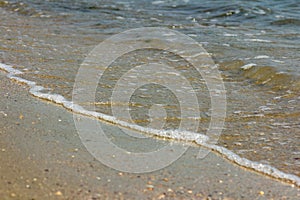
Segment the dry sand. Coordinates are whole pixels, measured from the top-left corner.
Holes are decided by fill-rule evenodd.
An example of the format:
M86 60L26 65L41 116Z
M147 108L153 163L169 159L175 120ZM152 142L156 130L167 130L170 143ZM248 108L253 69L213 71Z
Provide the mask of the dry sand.
M4 72L0 72L0 186L0 199L296 199L300 198L300 192L299 188L242 168L231 163L214 153L210 153L205 159L196 159L199 147L192 147L179 159L170 166L158 171L144 174L137 174L123 173L107 167L92 157L82 144L75 128L72 113L59 106L35 98L30 95L26 86L15 83L6 78Z

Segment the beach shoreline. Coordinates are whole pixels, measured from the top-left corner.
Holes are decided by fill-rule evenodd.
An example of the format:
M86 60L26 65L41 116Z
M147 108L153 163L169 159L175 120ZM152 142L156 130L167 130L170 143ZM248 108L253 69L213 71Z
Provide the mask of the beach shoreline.
M238 27L227 24L226 20L228 16L206 19L205 23L198 22L201 18L188 18L205 12L197 6L187 3L190 9L172 8L173 13L169 12L167 4L154 5L158 12L147 12L153 6L145 7L145 13L130 11L130 7L134 8L145 5L134 4L144 1L134 1L125 8L117 2L109 2L99 5L97 1L90 1L95 6L87 7L85 1L63 1L58 5L52 1L41 1L39 5L29 1L18 3L7 1L0 1L0 141L0 199L228 199L300 199L299 144L299 129L300 103L297 61L297 27L287 21L280 21L292 29L286 32L281 32L281 27L271 23L264 26L247 25L247 19L235 19L240 23ZM209 149L214 149L203 159L197 158L202 145L188 144L180 140L178 145L191 145L186 153L172 164L160 170L149 173L128 173L115 170L101 163L85 147L74 120L72 96L76 74L87 56L95 46L112 35L134 28L139 28L145 24L167 28L183 33L196 40L212 54L221 73L226 90L226 114L225 125L215 145L201 143ZM166 144L179 142L178 135L170 135L170 140L159 137L150 138L150 144L138 139L133 142L120 131L117 125L123 126L125 121L114 118L115 115L104 112L113 102L107 102L103 93L97 93L94 103L105 108L92 113L89 109L75 110L79 117L87 121L95 121L105 127L110 139L131 152L145 152ZM204 87L196 93L203 94L199 100L203 103L198 133L205 135L210 117L209 99ZM115 63L122 69L135 64L135 54L129 54ZM143 63L148 58L156 60L155 52L139 52ZM248 5L240 5L250 16L256 12L253 2ZM278 10L274 7L270 6L274 13L256 14L257 20L277 14ZM217 14L221 9L212 5L211 15ZM108 88L114 86L112 82L103 80L104 86ZM191 80L205 81L199 76L190 76ZM185 71L185 64L173 63L175 68L181 65ZM138 115L142 110L136 113L137 120L146 120ZM136 127L134 123L129 122L125 127ZM190 142L197 143L200 139L191 138ZM112 72L112 81L118 73ZM157 93L144 93L155 97ZM54 9L48 9L52 2ZM181 12L185 17L176 16ZM150 135L160 133L151 131ZM110 155L108 149L102 150ZM158 61L165 57L157 57ZM148 23L135 23L143 21ZM101 121L107 119L108 123ZM166 14L161 16L159 12ZM211 25L205 24L210 21Z
M1 183L0 194L4 199L33 198L57 199L59 197L63 199L152 199L204 199L208 198L219 199L292 199L299 197L299 188L242 168L232 164L214 153L210 153L205 159L199 161L196 157L199 148L191 147L183 156L168 167L155 172L144 174L133 174L116 171L105 166L91 156L82 144L75 128L72 113L57 105L34 98L28 93L26 85L20 85L5 77L5 73L1 72L0 86L1 90L1 141L1 172Z
M298 86L289 82L290 76L275 70L271 67L263 67L259 65L250 68L246 67L248 61L239 61L229 57L230 61L226 63L218 63L223 79L226 90L227 101L226 122L218 141L218 146L226 148L240 157L259 163L274 167L282 172L299 176L299 133L299 100L297 91L292 90ZM74 81L80 65L92 49L111 34L102 34L107 29L99 29L94 32L87 33L72 23L71 19L60 16L56 17L34 17L11 10L5 7L0 9L2 19L0 29L2 35L0 39L3 44L1 48L1 62L11 66L13 71L18 70L18 79L34 85L42 86L47 94L42 96L57 99L60 105L62 99L66 99L67 103L71 103ZM208 125L210 112L208 107L210 100L205 93L205 88L196 93L204 95L199 101L204 103L201 108L201 124L199 128L199 133L206 133ZM108 106L106 97L97 92L95 102L100 105L96 109L98 113L111 114L106 113ZM212 50L214 44L210 42L205 48ZM269 79L275 75L279 77L275 82ZM216 51L213 55L222 59ZM223 47L214 49L224 52ZM119 64L126 69L127 63ZM217 33L222 29L212 29ZM199 80L199 76L192 78ZM198 40L203 43L203 38ZM105 82L110 86L111 82ZM207 31L211 30L208 26Z

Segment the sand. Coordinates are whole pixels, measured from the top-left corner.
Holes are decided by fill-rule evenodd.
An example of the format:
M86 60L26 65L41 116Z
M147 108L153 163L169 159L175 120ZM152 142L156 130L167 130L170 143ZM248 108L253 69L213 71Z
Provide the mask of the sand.
M138 174L127 173L114 170L104 165L92 157L82 144L75 127L72 113L59 106L35 98L30 95L26 86L13 82L5 77L5 73L1 71L0 80L0 183L0 199L295 199L300 198L300 191L297 187L240 167L211 152L205 159L196 159L200 147L192 147L179 159L171 165L155 172ZM126 145L126 138L120 141Z

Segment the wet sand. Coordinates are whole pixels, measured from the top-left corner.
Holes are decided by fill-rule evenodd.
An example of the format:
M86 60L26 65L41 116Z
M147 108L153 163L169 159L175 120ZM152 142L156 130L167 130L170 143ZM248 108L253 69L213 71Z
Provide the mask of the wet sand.
M218 155L211 153L203 161L196 158L200 147L191 147L184 156L168 167L152 173L142 174L123 173L112 169L95 160L82 144L75 128L72 114L61 107L32 97L28 92L28 88L24 85L19 85L7 79L4 73L0 71L0 164L0 199L149 199L296 199L300 197L299 188L234 165ZM65 23L58 20L54 22L11 13L1 9L1 31L3 35L0 39L3 43L0 61L22 69L32 65L24 76L39 80L43 86L53 87L55 94L60 92L68 97L71 93L63 90L72 88L72 83L60 77L63 73L66 77L73 77L77 68L86 53L96 44L101 41L103 37L84 37L79 34L69 34L64 32L60 25ZM257 134L258 127L249 128L249 124L243 126L240 115L228 119L228 127L221 136L220 143L228 145L229 149L240 148L240 143L236 146L232 143L241 138L247 142ZM249 154L248 159L259 161L269 158L282 160L293 159L290 154L283 151L288 148L297 147L297 140L293 139L293 143L287 143L279 148L275 148L270 151L260 146L257 155ZM244 108L246 103L240 99L236 100L233 93L233 98L229 99L229 109L233 111L237 107L249 111L252 106ZM245 99L249 104L248 96L254 96L261 101L263 95L254 95L244 88L246 95ZM227 82L228 94L236 92L233 84ZM286 165L282 171L298 173L297 169L290 170ZM120 138L120 142L125 146L129 142L124 138ZM288 133L286 129L275 127L278 132ZM296 129L290 131L290 137L295 138ZM280 162L274 162L273 166L280 167ZM290 121L284 114L282 120ZM260 127L260 131L270 132ZM50 71L56 67L61 70ZM269 122L262 121L263 126ZM291 119L298 121L297 116ZM230 136L234 132L238 136ZM41 70L37 75L35 70ZM135 148L142 148L138 144ZM68 65L73 66L71 71Z
M227 114L225 127L218 141L218 145L226 148L244 158L275 167L283 172L300 176L299 167L299 118L300 114L299 91L292 91L299 88L299 82L291 82L291 76L279 73L278 79L270 82L269 77L277 73L273 68L258 66L245 70L241 69L247 62L231 60L220 64L220 68L226 89L227 101ZM47 18L33 17L5 8L0 8L0 44L0 62L10 65L24 73L20 77L35 82L39 85L49 89L52 94L59 94L71 101L74 82L77 71L87 54L101 41L111 35L98 32L87 32L73 25L61 16ZM204 126L199 127L199 132L206 131L210 117L205 113L209 108L204 105L201 111L205 112L202 117ZM201 101L205 103L211 100L205 96ZM224 52L222 48L215 48L216 51ZM224 56L211 52L218 57ZM208 44L209 50L214 47ZM281 87L285 88L282 92L279 88ZM104 105L104 111L109 107ZM300 80L296 76L294 80ZM262 86L264 82L268 83Z
M13 82L5 77L5 73L1 71L0 82L0 128L0 164L0 193L1 199L297 199L300 195L300 190L296 187L237 166L224 159L215 153L211 153L203 159L196 159L200 147L192 147L179 159L171 165L161 170L152 173L140 174L123 173L107 167L92 157L82 144L75 128L72 114L61 107L32 97L28 92L28 88ZM121 143L127 143L124 139Z

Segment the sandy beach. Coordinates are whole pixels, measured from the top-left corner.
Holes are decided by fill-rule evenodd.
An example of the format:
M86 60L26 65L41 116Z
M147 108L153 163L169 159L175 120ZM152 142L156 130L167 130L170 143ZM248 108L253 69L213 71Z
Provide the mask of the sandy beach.
M244 2L207 1L207 8L199 6L197 1L156 1L152 2L144 0L128 1L85 1L79 0L57 1L0 1L0 69L0 104L0 199L71 199L95 200L110 199L205 199L211 200L254 199L300 199L299 175L300 158L299 141L300 92L299 71L299 13L290 1ZM73 105L75 77L87 57L96 46L113 35L131 29L145 26L162 27L180 32L194 39L202 45L213 58L218 67L226 89L226 120L214 149L222 153L212 152L202 159L196 157L203 147L196 145L199 134L206 136L213 109L203 77L191 70L186 62L159 51L135 51L119 57L98 84L94 101L81 102L87 110L74 111L80 113L75 119L70 107L51 102L49 96L65 100L69 105ZM198 131L193 132L194 144L178 141L178 136L170 134L169 140L161 138L148 138L147 141L123 135L118 126L81 114L89 111L90 106L96 105L97 114L104 114L109 119L115 116L111 108L127 109L140 127L148 127L152 119L153 105L160 105L153 110L162 115L157 118L159 123L170 117L169 125L155 130L172 130L180 120L184 121L185 115L164 116L161 105L169 105L173 92L165 93L160 88L139 87L125 104L118 97L114 103L110 96L118 84L113 84L128 72L146 62L151 63L167 62L177 70L174 74L182 76L195 85L192 92L198 95L198 102L202 104L188 109L200 111ZM147 173L130 173L119 171L107 166L94 157L86 147L75 123L76 119L86 122L96 122L105 128L106 134L113 143L131 152L146 152L167 144L189 147L185 153L171 164L159 170ZM44 90L39 90L44 96L34 97L28 85L7 78L11 76ZM138 84L133 80L141 80L145 73L132 74L124 86ZM171 83L182 83L161 75L161 80L167 80ZM100 146L97 150L115 156L109 150ZM148 159L145 163L155 165L161 160ZM180 114L170 103L169 113ZM127 119L118 121L106 120L111 123L122 125ZM189 93L184 93L183 102L190 99ZM91 133L98 133L91 127L84 127ZM119 167L126 164L113 156L114 161L119 161ZM182 86L173 89L189 92ZM138 132L135 136L146 136ZM127 87L121 91L129 91ZM127 165L134 165L127 161Z
M192 147L178 160L168 167L155 172L143 174L133 174L120 172L105 166L91 156L82 144L75 128L72 114L61 107L35 98L30 95L26 86L13 82L5 77L5 73L1 71L0 86L1 90L0 101L0 121L1 125L0 136L0 164L0 193L1 199L298 199L300 194L299 188L242 168L231 163L214 153L210 153L205 159L196 159L200 147Z

